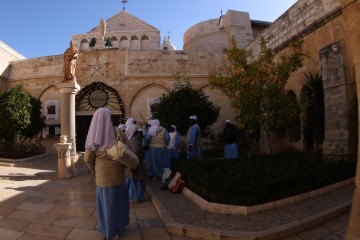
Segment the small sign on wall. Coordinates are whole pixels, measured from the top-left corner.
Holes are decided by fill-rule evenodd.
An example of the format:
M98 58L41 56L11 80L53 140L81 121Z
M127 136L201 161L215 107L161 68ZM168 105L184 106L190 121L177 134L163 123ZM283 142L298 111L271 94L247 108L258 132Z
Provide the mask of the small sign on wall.
M58 100L46 100L45 103L45 114L46 120L53 120L57 121L58 119Z

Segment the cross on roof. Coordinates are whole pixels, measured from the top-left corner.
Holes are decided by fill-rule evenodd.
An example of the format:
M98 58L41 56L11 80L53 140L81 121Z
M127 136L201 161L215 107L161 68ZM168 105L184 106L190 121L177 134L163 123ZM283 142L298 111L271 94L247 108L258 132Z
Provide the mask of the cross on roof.
M125 6L128 1L127 0L123 0L121 1L123 4L123 10L125 10Z

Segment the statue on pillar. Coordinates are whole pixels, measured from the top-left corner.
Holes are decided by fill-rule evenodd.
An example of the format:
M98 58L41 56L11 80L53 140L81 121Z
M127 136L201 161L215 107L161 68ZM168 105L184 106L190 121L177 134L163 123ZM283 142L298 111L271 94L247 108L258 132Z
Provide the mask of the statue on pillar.
M64 54L64 81L72 81L76 82L75 72L76 66L76 62L78 58L78 50L75 46L75 42L73 41L74 40L70 41L70 47L66 49L65 53Z

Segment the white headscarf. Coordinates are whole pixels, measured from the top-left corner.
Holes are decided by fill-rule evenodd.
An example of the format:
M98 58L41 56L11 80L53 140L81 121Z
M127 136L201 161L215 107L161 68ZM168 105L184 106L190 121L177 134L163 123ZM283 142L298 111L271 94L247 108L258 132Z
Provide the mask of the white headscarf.
M135 124L131 124L127 126L126 129L125 133L130 141L130 139L131 139L133 135L137 132L138 128Z
M148 135L149 134L152 136L156 136L156 134L157 130L160 125L160 121L157 119L155 119L151 121L151 125L148 131Z
M111 117L112 113L109 109L104 107L105 108L99 108L94 114L89 128L85 146L86 149L90 149L94 151L103 151L111 145L115 139L112 121L111 122Z
M172 125L170 126L174 128L174 132L177 132L177 129L175 125Z
M193 120L197 121L198 119L196 115L191 116L189 118Z
M131 124L134 124L135 123L135 119L133 118L128 118L125 124L127 126Z
M124 124L120 124L118 127L120 130L125 131L126 129L126 125Z

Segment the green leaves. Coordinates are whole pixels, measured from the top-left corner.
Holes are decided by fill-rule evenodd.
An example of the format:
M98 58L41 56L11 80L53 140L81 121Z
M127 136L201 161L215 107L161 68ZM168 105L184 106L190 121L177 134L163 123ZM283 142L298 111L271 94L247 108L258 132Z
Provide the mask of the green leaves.
M44 120L40 117L41 115L40 108L41 110L41 105L40 101L33 98L30 94L22 90L22 85L17 85L8 91L3 92L0 96L0 137L9 141L13 142L15 137L18 136L20 137L24 135L24 132L31 130L33 133L27 136L31 137L38 133L44 126ZM40 125L40 127L34 128L32 123Z
M285 89L285 86L290 75L300 67L302 66L303 58L305 55L302 51L302 41L294 41L289 44L291 50L291 54L287 56L284 55L276 57L272 49L266 46L267 42L264 38L261 38L260 43L261 50L258 56L254 57L252 50L239 49L233 37L231 47L224 49L225 59L224 66L228 72L209 74L209 85L220 90L231 99L231 103L233 107L240 111L239 123L244 126L250 129L255 129L260 125L265 131L268 137L270 148L271 150L271 138L272 132L285 126L287 122L293 118L299 118L299 113L298 108L288 100Z
M202 90L193 89L191 85L190 79L185 72L175 72L173 76L175 80L173 90L168 93L163 95L160 98L160 102L157 106L156 110L153 114L153 118L160 119L161 125L167 128L171 125L176 125L178 131L181 135L185 135L189 127L189 117L192 115L197 115L198 119L198 123L204 135L207 133L209 126L213 124L217 120L219 113L219 107L215 106L207 97Z

